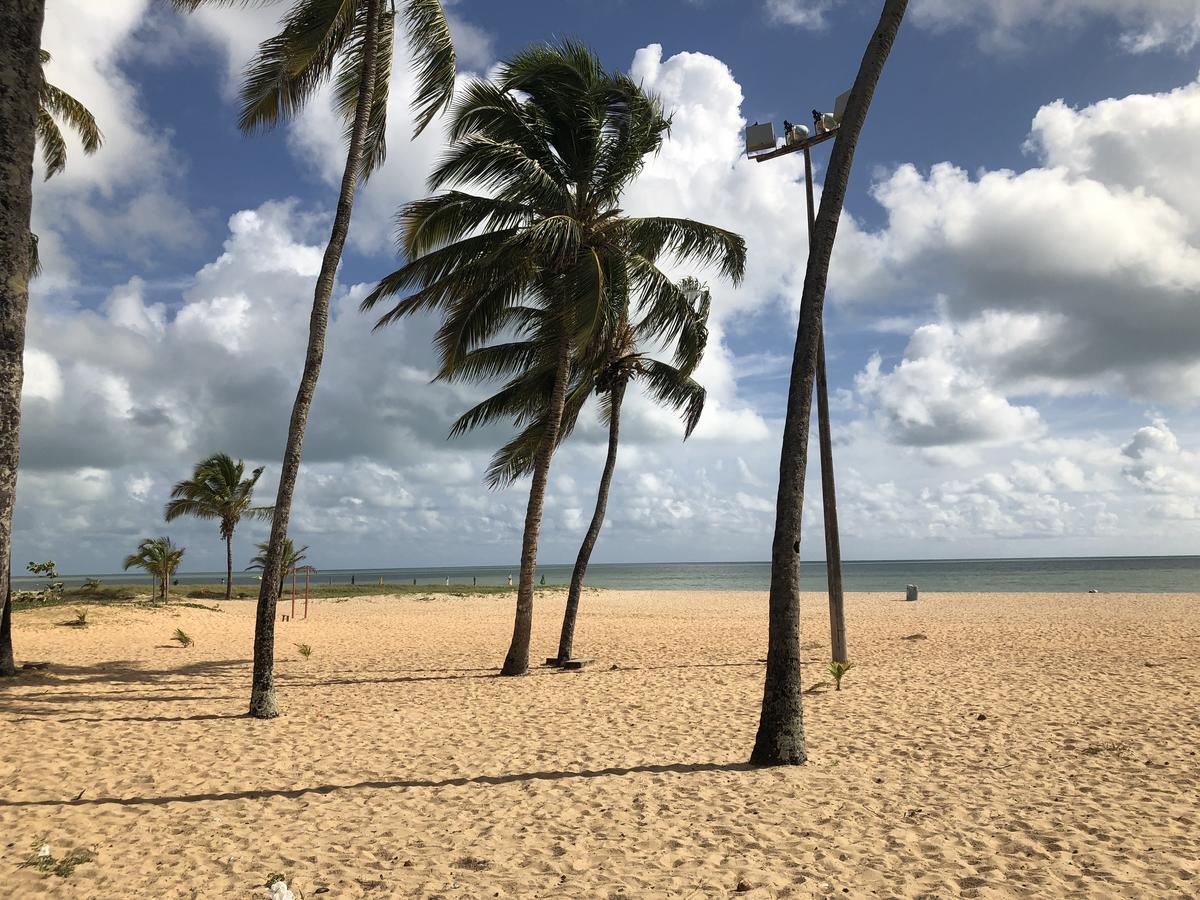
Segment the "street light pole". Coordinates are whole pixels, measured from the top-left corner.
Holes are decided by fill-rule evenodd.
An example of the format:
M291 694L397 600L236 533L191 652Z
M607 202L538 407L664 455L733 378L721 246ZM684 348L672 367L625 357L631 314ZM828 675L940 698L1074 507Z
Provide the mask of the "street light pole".
M833 662L849 662L846 636L840 544L830 426L824 334L818 337L818 351L815 389L818 411L819 443L831 640L831 654ZM751 157L760 162L797 152L803 152L805 165L807 216L810 251L815 223L815 210L811 148L834 137L839 129L835 127L814 136L760 155Z

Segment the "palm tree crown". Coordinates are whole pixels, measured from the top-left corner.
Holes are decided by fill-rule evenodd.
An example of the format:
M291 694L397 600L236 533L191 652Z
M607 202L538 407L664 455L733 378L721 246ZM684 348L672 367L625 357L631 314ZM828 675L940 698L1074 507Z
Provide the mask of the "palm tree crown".
M296 550L292 538L286 538L284 544L281 573L285 573L296 567L307 559L306 553L309 548L307 545ZM245 570L265 570L269 542L266 541L254 544L259 551L251 560Z
M272 507L252 507L254 489L264 469L260 467L253 470L249 477L244 477L245 465L242 460L235 461L226 453L216 453L200 462L196 467L192 477L179 482L172 488L171 497L165 508L165 519L170 521L185 515L203 519L219 519L220 536L227 540L231 538L237 525L243 516L269 518Z
M415 130L418 135L449 103L453 95L456 59L448 23L439 0L336 0L287 0L290 6L282 18L279 32L262 43L256 57L247 67L241 94L240 128L247 132L262 131L294 117L326 81L333 80L335 105L349 135L357 107L370 19L375 19L376 72L364 155L359 177L363 181L386 159L386 116L396 19L400 17L408 39L417 80L413 103L416 116ZM205 6L274 5L285 0L171 0L177 8L189 12ZM379 15L370 17L371 6Z

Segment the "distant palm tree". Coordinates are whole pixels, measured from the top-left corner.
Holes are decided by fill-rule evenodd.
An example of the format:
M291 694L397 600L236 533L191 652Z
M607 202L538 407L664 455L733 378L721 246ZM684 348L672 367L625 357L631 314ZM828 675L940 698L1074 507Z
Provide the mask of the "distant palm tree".
M405 206L400 217L406 266L383 279L361 305L370 310L381 298L416 289L378 320L381 326L420 311L442 310L445 316L435 341L441 356L440 380L512 378L499 392L457 421L452 435L506 417L522 425L544 417L546 423L532 461L532 479L524 529L514 631L501 674L518 675L528 671L537 545L552 455L559 438L573 375L619 318L626 292L654 308L647 329L660 335L677 331L691 314L686 297L654 264L663 252L718 265L729 274L740 277L745 244L734 234L687 220L627 217L620 208L621 193L642 168L645 157L659 149L669 125L658 100L625 75L607 73L591 50L575 41L523 50L501 66L494 79L472 81L454 107L450 129L451 148L430 177L431 190L474 185L480 194L451 189Z
M242 110L238 125L247 133L266 130L293 118L324 84L332 80L335 105L345 125L347 156L331 231L315 287L304 368L291 414L267 556L268 567L262 580L257 608L250 715L268 719L278 715L273 679L274 621L280 588L278 560L282 558L307 421L322 364L331 295L348 232L356 187L382 165L386 154L386 120L396 19L400 14L407 34L417 78L414 106L417 118L415 131L418 135L453 98L456 55L440 0L289 0L279 33L263 42L248 69L241 93ZM248 0L172 0L175 6L188 12L205 6L243 6ZM282 0L253 0L262 5Z
M184 547L176 547L169 537L143 539L136 551L124 559L123 568L126 572L132 568L141 568L157 579L160 598L168 599L170 579L180 564L185 551Z
M885 0L880 20L861 61L828 164L820 206L812 234L793 359L783 436L772 555L769 609L769 642L760 721L750 762L760 765L791 765L805 763L807 755L802 713L799 617L799 555L811 409L819 357L824 299L830 261L856 147L871 101L907 7L907 0Z
M252 507L254 489L263 471L263 467L256 468L248 478L244 477L245 467L243 460L235 461L226 453L216 453L198 463L191 478L177 483L172 489L171 498L165 509L165 518L169 522L186 515L204 519L218 519L220 535L226 543L227 557L226 600L231 599L233 566L232 540L235 529L243 516L255 518L271 518L273 507Z
M648 336L644 321L631 324L627 309L612 332L600 346L592 369L581 373L580 384L570 391L559 443L566 439L591 388L601 397L601 410L608 427L608 449L598 489L595 509L572 572L556 659L561 664L572 657L575 626L587 567L604 522L608 498L615 471L620 434L620 416L628 384L640 380L656 401L683 414L686 440L699 422L706 396L705 389L691 377L707 346L707 323L711 302L710 291L691 275L681 280L678 287L689 297L697 298L692 321L680 331L674 354L674 364L656 360L642 346ZM533 456L546 422L539 418L494 456L487 479L491 487L503 486L530 473Z
M281 565L280 576L281 582L288 572L297 567L307 559L306 552L310 547L305 546L296 550L292 538L286 538L284 544L284 551ZM267 554L269 547L269 542L262 542L255 545L260 552L251 559L251 564L247 566L246 571L255 570L265 570Z

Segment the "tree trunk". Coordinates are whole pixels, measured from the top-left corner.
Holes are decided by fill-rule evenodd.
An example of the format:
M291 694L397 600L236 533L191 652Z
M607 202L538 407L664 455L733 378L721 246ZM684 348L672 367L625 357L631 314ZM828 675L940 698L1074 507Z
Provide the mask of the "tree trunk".
M226 601L231 600L232 594L233 553L232 552L232 532L225 537L227 553L227 572L225 596Z
M835 662L848 662L844 610L844 600L836 492L833 463L824 336L823 329L819 340L816 379L816 388L823 510L831 641L831 659ZM806 176L806 193L810 246L815 227L815 213L813 193L813 177L810 151L806 148L804 152Z
M612 387L611 407L607 456L599 486L596 505L592 519L580 548L572 574L556 660L561 664L572 657L575 624L584 580L590 557L601 531L606 511L607 501L616 465L620 427L620 412L626 385L624 381L620 381Z
M831 156L819 212L812 236L794 353L782 445L769 605L769 644L761 715L751 762L758 765L802 764L807 758L802 714L799 636L799 556L808 435L822 328L822 310L830 260L855 150L874 91L904 15L908 0L886 0L878 25L863 57Z
M11 636L12 614L11 572L7 580L7 585L0 618L0 675L11 676L16 674L15 660Z
M536 454L523 535L521 563L514 628L511 644L502 667L501 674L506 676L525 675L528 669L533 607L533 582L536 566L537 546L546 488L553 454L557 444L565 402L570 369L570 346L569 335L564 324L560 335L559 358L548 411L548 426Z
M16 674L11 634L11 584L12 528L20 450L20 409L32 238L30 230L36 119L43 76L39 57L45 0L6 0L0 7L0 577L8 586L0 621L0 677Z
M273 673L274 628L280 589L280 569L307 421L322 364L331 297L350 222L355 192L361 169L366 135L376 82L380 0L366 0L366 37L357 102L335 217L315 288L304 369L292 411L257 607L250 716L257 718L275 718L279 713L275 697Z

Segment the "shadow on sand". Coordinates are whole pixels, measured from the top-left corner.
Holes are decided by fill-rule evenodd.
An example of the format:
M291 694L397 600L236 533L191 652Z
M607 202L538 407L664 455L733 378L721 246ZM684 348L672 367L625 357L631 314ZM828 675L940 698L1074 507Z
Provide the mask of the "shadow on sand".
M674 763L569 771L547 771L441 779L402 779L365 781L343 784L328 784L288 789L268 789L172 795L153 797L104 797L55 800L10 800L0 798L0 808L92 806L110 804L126 806L164 805L172 803L191 803L283 798L297 799L309 795L325 795L354 790L417 789L424 788L431 789L472 785L502 785L527 782L626 776L640 774L688 774L708 772L736 772L757 770L749 763Z

